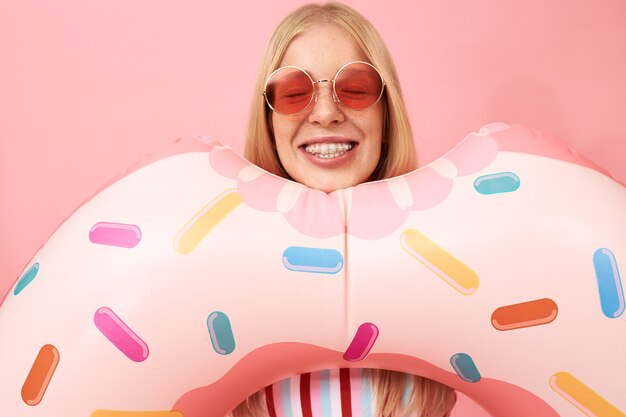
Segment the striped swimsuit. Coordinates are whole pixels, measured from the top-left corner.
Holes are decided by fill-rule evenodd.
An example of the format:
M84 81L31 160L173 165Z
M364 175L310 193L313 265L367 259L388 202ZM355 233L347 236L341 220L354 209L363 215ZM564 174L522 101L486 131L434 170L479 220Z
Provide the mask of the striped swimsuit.
M372 417L376 408L376 396L372 389L370 373L361 369L331 369L294 376L275 383L265 388L265 401L267 406L269 417ZM404 395L404 403L407 404L412 388L411 378L407 374L407 382Z

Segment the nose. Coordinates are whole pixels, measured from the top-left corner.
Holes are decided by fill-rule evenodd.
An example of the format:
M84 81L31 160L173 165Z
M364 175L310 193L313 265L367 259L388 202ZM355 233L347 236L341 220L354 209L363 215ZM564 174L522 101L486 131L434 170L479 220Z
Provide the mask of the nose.
M311 111L309 114L309 121L313 123L319 123L324 126L328 126L334 123L338 123L344 120L344 116L339 107L339 102L334 92L332 80L320 80L315 82L316 89L315 93L314 102L310 105L312 106Z

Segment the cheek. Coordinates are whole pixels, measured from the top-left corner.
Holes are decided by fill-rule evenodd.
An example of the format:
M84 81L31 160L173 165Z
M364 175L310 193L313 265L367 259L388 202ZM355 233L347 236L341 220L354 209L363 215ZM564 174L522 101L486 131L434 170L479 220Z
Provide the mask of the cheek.
M383 110L382 105L378 104L371 112L361 119L362 121L361 127L366 137L370 140L377 142L384 142L383 133Z
M383 108L379 105L371 116L367 120L368 122L366 134L371 144L371 151L370 158L373 165L372 170L374 170L383 156L382 151L382 144L387 140L383 136Z
M275 146L278 148L288 146L291 141L293 137L294 129L293 124L288 121L283 117L279 115L273 115L271 119L271 126L272 128Z
M379 108L377 118L377 124L378 134L380 138L384 141L386 141L386 138L382 138L382 136L384 133L384 127L385 123L384 121L387 116L387 110L383 108L382 104L379 103Z

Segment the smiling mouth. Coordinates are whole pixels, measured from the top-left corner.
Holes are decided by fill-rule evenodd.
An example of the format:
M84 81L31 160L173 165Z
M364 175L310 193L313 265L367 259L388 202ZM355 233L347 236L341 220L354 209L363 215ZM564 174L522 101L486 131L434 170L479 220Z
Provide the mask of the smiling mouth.
M355 146L355 142L344 142L342 143L319 143L311 144L303 146L304 151L312 155L322 159L331 159L336 158L345 154L352 150Z

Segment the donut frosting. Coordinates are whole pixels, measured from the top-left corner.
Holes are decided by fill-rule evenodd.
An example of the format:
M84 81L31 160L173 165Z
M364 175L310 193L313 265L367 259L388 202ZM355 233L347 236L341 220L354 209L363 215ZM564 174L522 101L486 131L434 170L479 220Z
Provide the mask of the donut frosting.
M133 172L92 198L65 221L28 264L0 308L0 415L127 417L221 417L251 393L291 375L333 368L386 368L425 376L454 387L494 416L624 416L626 316L620 267L626 257L626 189L559 141L534 129L495 123L469 135L445 157L407 175L326 194L268 174L221 146L168 157Z

